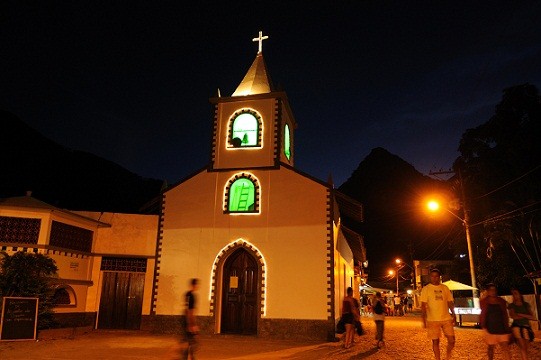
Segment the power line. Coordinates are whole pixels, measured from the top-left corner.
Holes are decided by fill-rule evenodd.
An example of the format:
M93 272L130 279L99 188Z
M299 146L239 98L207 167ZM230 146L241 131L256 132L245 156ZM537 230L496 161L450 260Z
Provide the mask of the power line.
M541 210L541 209L537 209L531 210L527 212L522 212L518 214L511 216L514 213L521 211L525 209L536 205L541 204L541 201L538 201L531 204L526 205L520 208L512 210L504 214L501 214L488 219L483 220L477 223L471 225L469 226L474 226L488 223L493 222L497 222L505 220L510 219L530 213Z
M541 164L540 164L535 167L524 174L513 180L512 180L505 184L485 194L475 198L472 200L476 200L492 194L504 188L521 179L540 168L541 168Z

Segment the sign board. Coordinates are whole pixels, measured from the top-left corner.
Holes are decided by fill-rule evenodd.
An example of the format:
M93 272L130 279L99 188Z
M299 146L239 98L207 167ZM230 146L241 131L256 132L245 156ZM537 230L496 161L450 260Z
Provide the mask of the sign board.
M36 340L36 335L38 312L38 298L24 297L4 297L1 316L0 331L0 340Z
M473 308L459 307L455 307L455 313L461 315L467 314L471 314L480 315L481 313L481 309L479 308Z
M238 277L236 276L231 276L230 279L230 289L237 289L238 287Z

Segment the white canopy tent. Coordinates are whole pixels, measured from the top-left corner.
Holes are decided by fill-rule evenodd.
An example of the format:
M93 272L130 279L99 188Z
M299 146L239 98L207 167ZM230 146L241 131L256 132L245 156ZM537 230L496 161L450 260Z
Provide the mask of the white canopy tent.
M456 281L450 280L447 281L442 283L445 285L452 291L459 290L473 290L478 288L475 288L466 284L461 283Z
M373 287L367 284L364 285L360 286L360 291L364 291L365 292L363 293L374 294L377 292L385 293L392 292L394 291L392 289L388 289L380 288Z

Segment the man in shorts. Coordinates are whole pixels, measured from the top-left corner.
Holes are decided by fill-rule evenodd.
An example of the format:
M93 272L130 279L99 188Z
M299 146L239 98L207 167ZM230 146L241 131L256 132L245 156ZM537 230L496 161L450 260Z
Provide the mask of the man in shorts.
M432 269L430 273L430 284L422 288L421 297L421 305L423 324L427 331L428 337L432 342L432 347L436 360L441 360L439 341L442 330L447 339L447 360L451 358L451 353L455 343L454 326L455 322L454 301L452 294L448 287L440 282L441 274L438 269Z

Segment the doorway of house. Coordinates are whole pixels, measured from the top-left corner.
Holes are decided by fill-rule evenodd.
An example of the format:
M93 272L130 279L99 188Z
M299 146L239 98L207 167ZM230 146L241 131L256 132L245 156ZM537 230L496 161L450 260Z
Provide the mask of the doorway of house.
M115 270L119 269L132 271L103 271L103 277L98 318L98 328L103 329L139 329L141 324L142 306L144 290L144 284L146 269L146 259L121 259L117 261L118 258L104 258L102 261L102 270ZM126 264L132 264L127 267Z
M257 323L260 309L259 305L259 267L257 261L247 250L240 248L232 253L226 260L223 268L221 332L224 333L247 334L257 334Z

